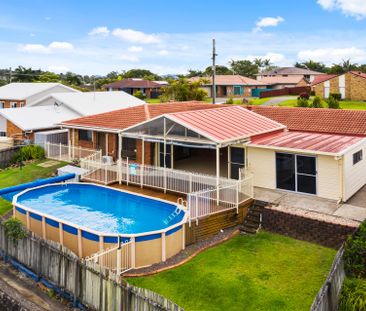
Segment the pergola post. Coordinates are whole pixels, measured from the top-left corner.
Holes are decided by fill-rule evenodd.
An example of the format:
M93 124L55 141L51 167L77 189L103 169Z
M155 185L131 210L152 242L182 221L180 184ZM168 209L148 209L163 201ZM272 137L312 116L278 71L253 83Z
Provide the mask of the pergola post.
M143 188L144 176L144 168L145 156L144 152L146 151L144 149L145 141L143 136L142 141L142 148L141 163L142 161L141 166L141 173L140 178L141 188Z
M219 205L219 193L220 175L220 148L217 144L216 149L216 187L217 201L217 205Z
M119 184L123 183L122 182L122 143L123 139L122 138L122 133L119 133L118 136L118 155L119 169ZM127 169L128 171L128 167L127 165Z
M163 159L164 165L164 193L166 193L167 182L166 178L167 180L166 171L166 119L164 116L164 127L163 129L164 133L163 131L164 141L164 155Z
M228 176L226 177L230 178L231 174L231 147L229 146L227 147L228 151L227 150L228 158Z

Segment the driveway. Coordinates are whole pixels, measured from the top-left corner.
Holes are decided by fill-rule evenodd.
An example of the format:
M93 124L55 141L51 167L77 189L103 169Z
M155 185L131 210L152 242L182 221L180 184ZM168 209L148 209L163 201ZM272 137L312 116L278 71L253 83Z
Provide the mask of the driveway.
M277 190L273 190L255 187L255 199L261 200L267 202L287 208L293 208L316 212L322 214L335 216L350 220L363 221L366 217L366 201L361 198L366 198L366 187L363 188L351 198L348 202L339 204L334 200L332 200L315 197L311 195L299 194Z
M296 96L279 96L281 97L276 97L272 98L266 102L261 105L263 106L267 106L278 105L285 101L295 99L298 97Z

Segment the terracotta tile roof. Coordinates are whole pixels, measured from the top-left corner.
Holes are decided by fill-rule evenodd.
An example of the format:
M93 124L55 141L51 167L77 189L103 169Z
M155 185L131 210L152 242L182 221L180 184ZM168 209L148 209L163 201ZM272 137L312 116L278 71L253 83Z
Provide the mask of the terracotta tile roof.
M285 129L285 126L274 121L252 112L240 106L227 106L214 109L209 109L194 111L186 111L174 113L170 113L166 115L168 118L185 126L189 129L206 137L218 143L240 139L248 138L257 135Z
M351 71L349 72L355 75L359 76L366 79L366 73L365 73L358 71Z
M357 136L317 133L287 131L289 132L284 132L272 134L266 136L252 139L251 145L265 147L273 147L297 150L304 150L335 154L339 154L348 148L356 144L366 138L362 138Z
M311 85L313 86L326 81L338 76L337 74L322 74L324 75L320 75L316 76Z
M266 84L260 81L247 77L239 75L216 75L215 77L215 81L216 85L266 85ZM209 84L207 85L212 85L212 77L193 77L188 80L190 81L196 81L202 79L208 80Z
M62 122L62 125L69 126L97 128L101 128L115 130L120 130L150 119L166 113L170 113L203 109L210 109L219 107L217 105L196 101L188 101L186 102L175 102L156 104L146 104L138 106L126 108L109 112L75 119Z
M293 76L289 76L285 77L281 76L271 76L267 77L263 77L259 80L263 83L267 85L274 84L296 84L300 82L303 78L304 77Z
M319 109L305 108L277 107L270 106L249 106L248 109L287 126L289 130L297 131L325 133L347 135L366 136L366 110L353 110L333 109L317 108Z
M124 88L159 88L163 86L165 86L158 83L151 81L147 80L133 79L123 79L125 80L117 81L114 82L104 85L103 84L103 88L123 89Z

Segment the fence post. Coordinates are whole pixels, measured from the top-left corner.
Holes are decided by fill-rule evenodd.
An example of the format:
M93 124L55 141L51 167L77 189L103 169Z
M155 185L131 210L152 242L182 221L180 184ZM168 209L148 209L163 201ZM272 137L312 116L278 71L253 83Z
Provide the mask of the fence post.
M49 159L50 155L50 143L49 142L45 143L47 144L47 156Z
M143 188L144 176L144 164L141 164L140 177L140 182L141 188Z
M136 266L136 254L135 249L136 251L135 242L136 244L135 238L136 237L131 237L131 267L133 270Z
M121 273L121 255L122 251L121 247L119 247L116 252L117 257L116 260L117 266L117 270L116 268L117 275L120 275Z
M238 181L236 185L236 212L238 215L239 211L239 185L240 181Z
M161 252L162 261L165 262L166 260L166 233L164 232L163 231L161 235L162 243L162 254Z
M195 201L195 211L196 215L195 213L196 221L196 225L198 225L198 196L196 193L195 198L196 196Z
M71 162L72 161L71 158L71 146L69 143L68 148L68 161Z
M118 164L119 180L119 184L123 183L122 182L122 160L118 160Z
M192 173L189 173L189 193L193 192L192 191Z
M107 166L105 163L104 168L104 178L105 182L103 183L108 184L108 175Z

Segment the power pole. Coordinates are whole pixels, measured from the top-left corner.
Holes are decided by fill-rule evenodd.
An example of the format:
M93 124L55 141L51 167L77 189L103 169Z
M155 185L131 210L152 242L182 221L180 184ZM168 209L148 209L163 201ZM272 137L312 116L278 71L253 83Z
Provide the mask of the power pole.
M216 56L217 56L216 52L215 43L215 39L213 39L213 43L212 60L212 103L215 104L216 102L216 84L215 80L216 72Z
M9 71L9 83L13 82L12 81L12 69L10 66Z

